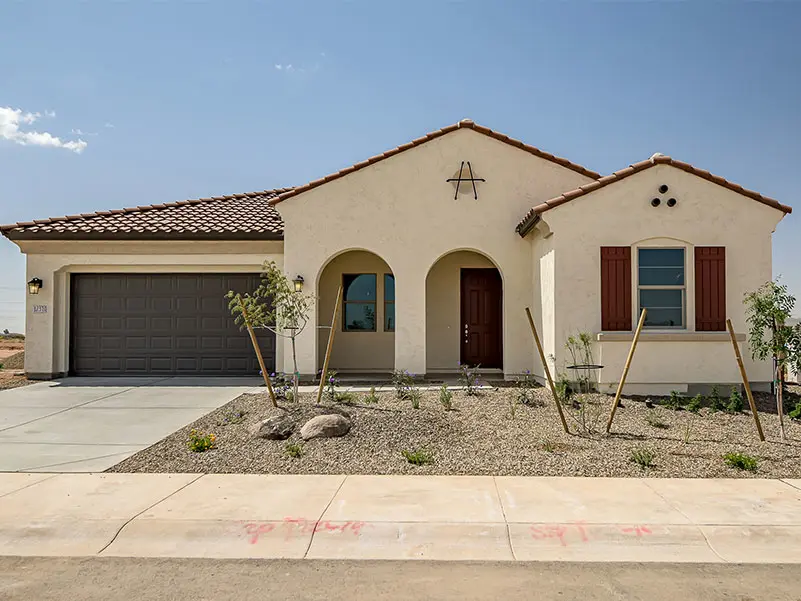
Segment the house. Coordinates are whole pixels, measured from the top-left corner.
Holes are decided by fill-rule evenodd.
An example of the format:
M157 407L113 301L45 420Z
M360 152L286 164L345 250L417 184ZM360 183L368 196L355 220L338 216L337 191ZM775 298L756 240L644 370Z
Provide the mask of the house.
M628 379L627 392L691 391L707 384L735 384L741 381L724 320L730 317L742 345L746 326L742 296L771 278L771 234L790 207L695 167L660 154L605 176L464 119L329 176L298 187L84 214L3 226L1 231L27 255L27 278L41 280L39 293L27 295L27 371L30 377L48 378L74 374L241 374L257 372L248 343L228 316L223 293L252 288L263 260L276 260L291 277L303 276L306 290L317 296L314 324L298 338L297 354L301 373L312 377L321 367L339 284L346 290L330 366L340 372L385 373L398 369L432 376L455 373L460 362L480 365L488 373L509 378L528 370L543 375L524 310L530 306L552 368L562 372L571 360L564 347L566 337L581 330L590 334L600 384L613 387L620 376L642 306L649 312ZM270 368L292 372L291 358L284 341L264 333L261 341ZM744 348L748 375L758 388L770 382L770 365L751 362Z

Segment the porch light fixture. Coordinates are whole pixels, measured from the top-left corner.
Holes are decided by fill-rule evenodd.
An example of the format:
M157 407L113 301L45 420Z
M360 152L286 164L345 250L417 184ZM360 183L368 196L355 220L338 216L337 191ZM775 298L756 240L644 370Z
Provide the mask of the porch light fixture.
M297 275L295 279L293 280L295 293L296 292L302 292L304 281L304 279L301 275Z
M43 281L39 278L35 277L28 282L28 288L29 294L34 295L38 294L43 285Z

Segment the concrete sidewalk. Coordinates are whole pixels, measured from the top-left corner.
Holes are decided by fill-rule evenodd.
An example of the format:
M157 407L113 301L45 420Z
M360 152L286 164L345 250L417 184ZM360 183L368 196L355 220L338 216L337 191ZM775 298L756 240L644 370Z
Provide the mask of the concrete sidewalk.
M548 561L801 563L801 480L719 480L382 476L321 476L157 474L0 474L0 555L250 558L495 560Z

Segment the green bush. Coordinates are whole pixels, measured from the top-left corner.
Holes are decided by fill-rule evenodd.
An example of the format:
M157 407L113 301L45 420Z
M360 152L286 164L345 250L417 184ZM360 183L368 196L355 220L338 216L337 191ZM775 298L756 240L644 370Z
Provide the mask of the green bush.
M409 391L407 397L410 401L413 409L419 409L420 407L421 393L419 389L413 386Z
M693 413L699 413L703 405L703 396L700 394L695 395L687 404L686 409Z
M652 467L655 459L655 453L649 449L642 447L631 449L630 457L630 461L637 464L643 469Z
M471 367L466 364L459 363L459 383L463 386L465 391L468 396L474 396L478 394L478 370L480 366Z
M404 450L402 452L403 457L411 464L420 466L421 465L433 464L433 456L427 451L422 449L412 450L414 451Z
M196 453L200 453L215 448L216 440L216 436L212 433L204 433L201 431L194 429L190 433L188 444L189 450Z
M340 382L337 376L337 371L329 370L325 376L326 380L324 391L325 396L330 403L336 403L338 394L337 388Z
M800 401L796 404L795 408L788 413L789 417L795 420L801 420L801 401Z
M539 407L544 406L544 401L537 396L536 391L539 387L533 375L527 370L524 375L516 378L517 394L517 399L521 404L532 407Z
M742 412L744 407L744 404L742 395L737 387L732 387L730 397L725 409L727 413L731 413L734 414Z
M714 385L712 389L711 393L709 397L709 404L711 412L723 411L726 409L726 405L723 400L720 396L718 385Z
M556 451L557 445L556 443L549 439L543 439L540 445L542 450L549 453L552 453Z
M302 444L289 442L285 446L285 450L288 455L293 458L300 458L303 454L303 449Z
M674 390L670 392L669 398L664 402L665 407L677 411L681 409L684 404L684 399L680 396L679 392Z
M414 382L413 377L405 370L393 370L392 382L395 389L397 398L405 400L409 398L409 394Z
M439 396L439 400L445 411L451 411L453 408L452 396L453 398L452 392L448 389L447 384L443 384L440 389Z
M726 464L730 467L745 471L750 471L755 472L758 467L758 462L756 458L741 452L729 452L724 454L723 458Z
M367 404L375 404L379 402L379 399L376 393L376 390L374 386L371 386L369 393L363 398L363 402Z

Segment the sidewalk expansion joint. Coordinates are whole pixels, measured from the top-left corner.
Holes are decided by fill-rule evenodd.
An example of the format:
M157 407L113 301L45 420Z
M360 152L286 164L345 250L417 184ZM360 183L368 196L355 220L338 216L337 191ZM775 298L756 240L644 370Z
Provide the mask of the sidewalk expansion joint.
M165 501L174 495L203 478L206 474L202 473L192 480L184 485L169 493L169 494L141 510L123 523L109 542L100 549L96 554L98 556L101 554L113 544L127 525L150 509Z
M731 563L721 555L712 545L707 535L704 531L701 525L697 524L677 506L668 499L652 486L645 480L642 481L644 485L651 490L667 504L686 519L687 519L689 523L695 527L704 539L708 548L716 556L724 563Z
M515 554L514 549L511 538L510 526L508 520L500 493L497 483L497 478L494 476L492 476L493 483L499 503L500 508L503 516L508 544L510 552L514 561L517 561L517 558Z
M344 485L349 476L348 475L344 475L342 480L333 495L320 514L319 518L316 521L307 546L302 558L307 560L307 556L313 542L315 534L323 517L330 507Z

